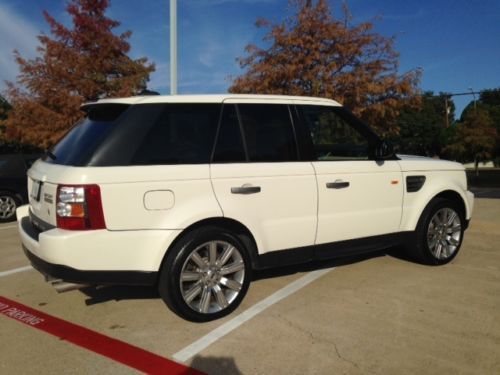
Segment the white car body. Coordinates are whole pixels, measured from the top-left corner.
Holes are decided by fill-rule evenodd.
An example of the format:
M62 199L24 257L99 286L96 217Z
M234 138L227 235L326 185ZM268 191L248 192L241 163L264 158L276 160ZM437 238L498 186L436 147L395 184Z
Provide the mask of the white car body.
M423 211L432 199L440 195L454 198L463 207L465 220L470 220L473 208L473 195L468 190L463 166L457 163L427 158L400 155L388 160L349 160L343 161L311 160L282 162L205 163L201 164L114 166L69 166L39 160L29 170L28 192L33 191L33 182L41 183L40 200L30 197L30 204L18 209L19 232L25 251L48 265L76 271L78 275L120 272L149 274L148 282L154 281L171 246L187 230L201 223L214 221L237 223L251 233L257 253L252 255L252 264L256 268L282 264L274 261L273 255L291 253L332 243L348 244L350 240L392 237L415 231ZM70 230L57 228L57 187L61 185L97 184L100 188L105 228L94 230ZM233 103L255 103L339 107L338 103L325 99L277 96L217 95L213 96L162 96L101 100L99 104L119 103L133 105L148 103L210 103L219 105ZM425 182L418 192L407 192L407 176L425 176ZM261 190L258 194L231 194L232 187L258 186ZM327 183L349 181L348 189L327 189ZM31 213L38 227L35 236L27 226ZM335 256L329 249L323 249L319 258ZM90 282L69 277L71 282ZM130 284L143 283L131 277ZM113 282L105 277L102 282ZM128 280L116 280L122 284Z

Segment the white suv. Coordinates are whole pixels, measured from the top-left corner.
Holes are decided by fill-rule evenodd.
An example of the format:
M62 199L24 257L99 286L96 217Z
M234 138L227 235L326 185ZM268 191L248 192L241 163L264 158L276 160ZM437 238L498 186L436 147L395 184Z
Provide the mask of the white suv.
M87 115L43 159L36 162L29 171L30 205L19 208L17 214L23 247L32 264L63 290L68 282L89 285L119 284L156 285L168 307L183 318L193 321L208 321L227 315L236 308L246 294L253 270L367 252L402 245L419 261L429 264L447 264L458 252L473 209L473 194L467 191L466 178L462 164L419 157L398 156L366 126L335 101L317 98L280 96L216 95L210 96L155 96L102 100L82 106Z

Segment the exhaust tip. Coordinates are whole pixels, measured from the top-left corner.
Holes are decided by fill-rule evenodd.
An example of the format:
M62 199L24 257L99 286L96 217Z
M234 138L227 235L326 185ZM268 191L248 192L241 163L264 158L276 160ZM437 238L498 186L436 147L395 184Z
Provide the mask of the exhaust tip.
M51 282L52 285L58 293L62 293L74 290L78 290L90 286L87 284L81 284L66 282L62 280L55 280Z

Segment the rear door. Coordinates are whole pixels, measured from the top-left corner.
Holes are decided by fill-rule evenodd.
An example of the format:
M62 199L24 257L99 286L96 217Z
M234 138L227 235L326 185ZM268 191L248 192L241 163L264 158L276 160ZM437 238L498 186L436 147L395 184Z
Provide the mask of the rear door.
M285 104L243 103L234 104L227 100L224 105L222 117L211 168L211 177L215 193L223 211L224 216L237 220L249 228L255 238L260 253L306 246L314 244L317 220L317 195L314 171L310 162L302 162L298 151L294 128L289 107Z
M370 158L374 140L366 129L341 107L317 106L297 106L302 120L311 135L313 151L313 164L317 177L319 199L317 244L321 244L368 237L398 232L401 218L403 191L402 174L398 162L394 160L377 161Z

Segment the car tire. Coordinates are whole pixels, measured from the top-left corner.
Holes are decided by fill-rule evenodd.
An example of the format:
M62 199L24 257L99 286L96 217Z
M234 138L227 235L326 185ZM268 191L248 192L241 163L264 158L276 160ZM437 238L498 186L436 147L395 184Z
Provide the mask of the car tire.
M195 322L205 322L218 319L229 314L237 308L247 292L251 278L251 264L248 250L239 238L226 230L216 227L204 227L185 234L169 250L161 268L158 287L160 296L166 304L174 313L187 320Z
M463 209L455 202L447 199L439 198L434 198L427 206L424 210L420 218L411 243L406 246L408 252L411 257L422 264L435 265L442 265L448 263L457 256L462 243L465 226L465 219Z
M14 194L10 192L6 191L0 191L0 222L8 222L12 221L16 219L16 211L17 207L19 207L21 203L18 197Z

